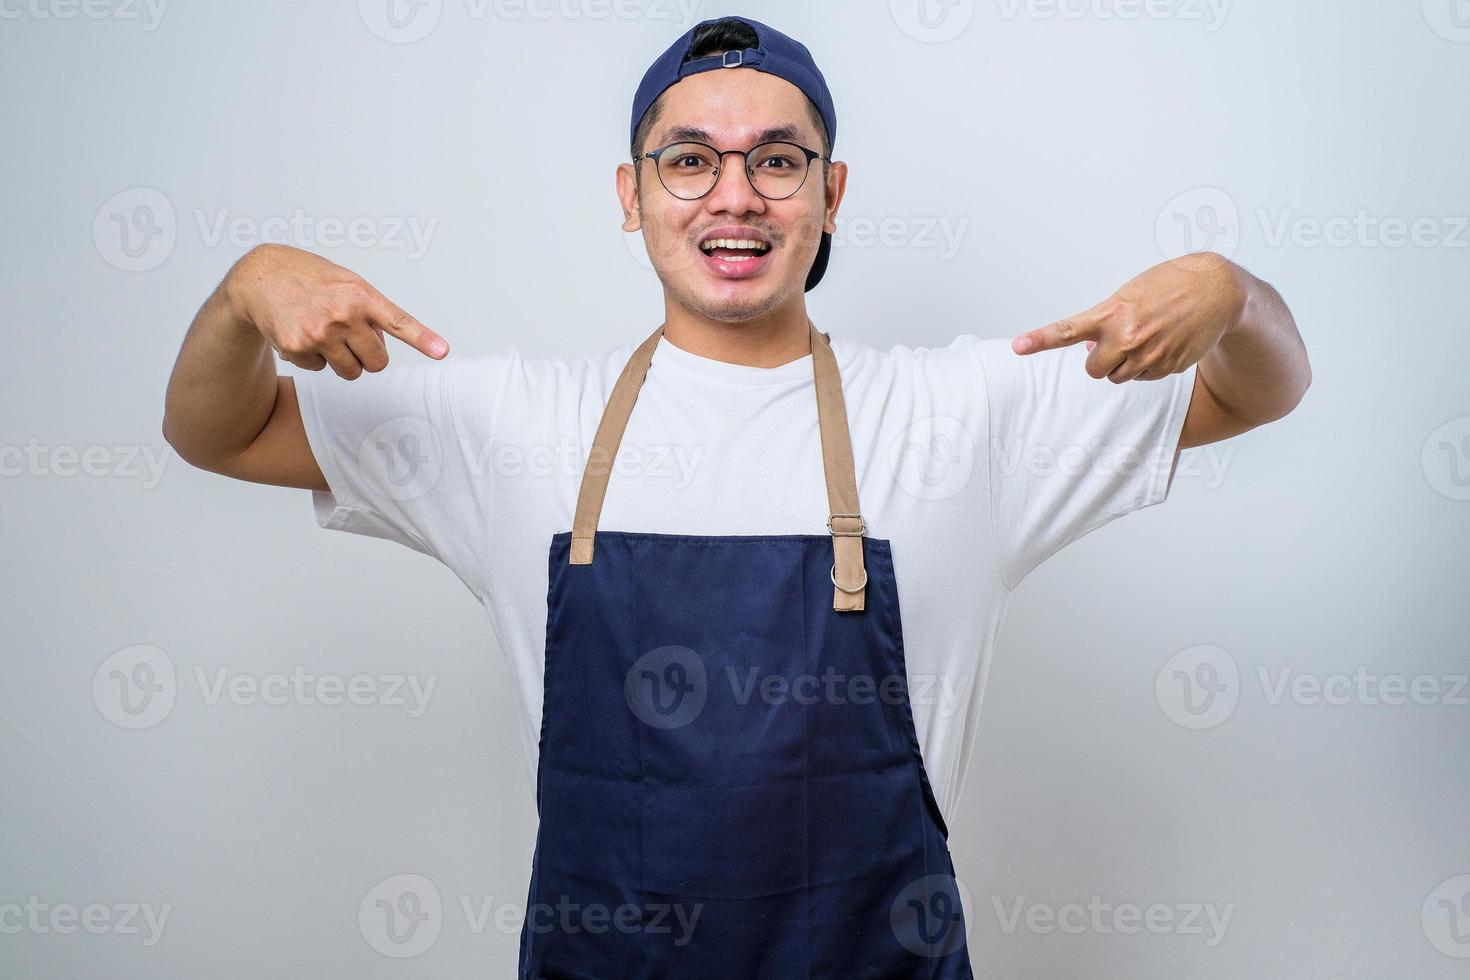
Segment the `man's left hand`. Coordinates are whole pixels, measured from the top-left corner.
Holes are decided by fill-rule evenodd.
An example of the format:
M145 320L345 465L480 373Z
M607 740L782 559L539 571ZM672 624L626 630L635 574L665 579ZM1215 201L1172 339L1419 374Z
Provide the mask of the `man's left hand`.
M1162 262L1130 280L1104 301L1079 314L1019 335L1013 341L1013 350L1022 356L1088 341L1087 373L1096 380L1105 377L1117 384L1132 380L1157 380L1182 371L1201 360L1240 319L1248 292L1237 274L1239 268L1217 253L1201 252Z

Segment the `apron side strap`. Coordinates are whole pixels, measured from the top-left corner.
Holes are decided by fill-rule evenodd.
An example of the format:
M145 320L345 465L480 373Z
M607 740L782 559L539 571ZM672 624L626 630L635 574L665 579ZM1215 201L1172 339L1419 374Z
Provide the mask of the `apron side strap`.
M867 582L867 574L864 566L861 534L841 534L834 532L833 540L834 558L831 579L834 586L834 610L841 612L854 611L863 611L865 607L865 589Z
M839 369L827 335L819 332L809 319L809 324L824 473L831 513L827 525L832 534L834 560L831 577L834 588L833 609L840 612L864 611L866 579L862 541L865 526L859 510L854 459Z

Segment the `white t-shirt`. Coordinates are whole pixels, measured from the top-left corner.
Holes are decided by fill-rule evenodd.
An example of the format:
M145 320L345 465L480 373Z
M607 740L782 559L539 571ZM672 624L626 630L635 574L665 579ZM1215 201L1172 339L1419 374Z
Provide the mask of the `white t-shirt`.
M1010 594L1032 569L1062 546L1128 512L1165 500L1197 368L1156 381L1112 382L1085 374L1085 345L1020 357L1006 340L960 336L945 348L875 348L832 334L831 343L841 373L866 534L891 541L913 713L922 755L942 813L950 821L969 760L995 639ZM396 541L443 561L481 602L513 671L523 748L534 785L542 704L550 537L571 528L581 471L612 386L643 335L601 354L529 359L517 351L436 361L401 355L385 371L345 382L329 370L294 374L305 431L331 492L312 491L318 525ZM622 441L598 528L688 534L825 534L828 514L810 355L772 369L743 366L700 357L661 339Z

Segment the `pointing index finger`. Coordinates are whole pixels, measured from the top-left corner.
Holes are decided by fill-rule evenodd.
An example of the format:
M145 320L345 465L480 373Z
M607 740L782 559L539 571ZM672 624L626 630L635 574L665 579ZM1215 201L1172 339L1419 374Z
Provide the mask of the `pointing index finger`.
M379 301L373 310L374 325L432 358L441 359L448 354L448 344L444 338L428 328L411 315L379 294Z
M1043 327L1024 333L1013 339L1012 350L1018 354L1027 354L1069 346L1085 339L1097 339L1100 335L1099 330L1100 318L1090 309L1084 313L1069 317Z

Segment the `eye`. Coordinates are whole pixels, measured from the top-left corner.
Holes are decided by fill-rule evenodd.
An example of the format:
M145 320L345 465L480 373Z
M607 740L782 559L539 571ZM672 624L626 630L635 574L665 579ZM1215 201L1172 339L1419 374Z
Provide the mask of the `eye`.
M781 155L774 155L763 160L761 165L765 166L768 164L779 164L779 166L772 167L769 169L788 169L796 166L795 160L789 156Z

